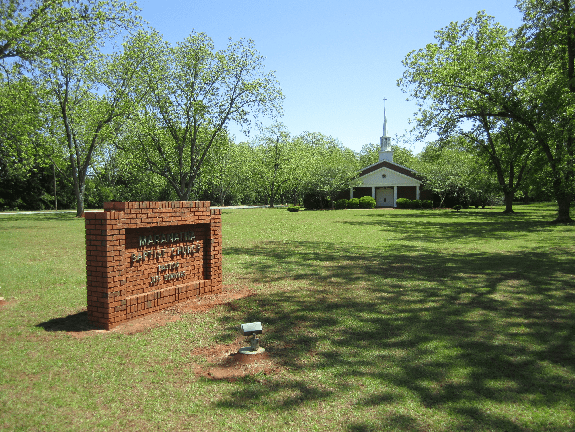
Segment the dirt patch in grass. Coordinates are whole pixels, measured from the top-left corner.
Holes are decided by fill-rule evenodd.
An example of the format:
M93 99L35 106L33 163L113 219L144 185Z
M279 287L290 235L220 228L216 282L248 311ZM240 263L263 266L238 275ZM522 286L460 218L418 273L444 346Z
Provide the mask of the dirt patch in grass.
M212 380L224 380L232 382L240 378L261 373L265 375L275 374L281 372L281 367L269 353L265 352L258 354L242 354L238 352L239 348L248 346L244 337L238 337L232 344L221 344L214 346L203 348L197 348L191 352L192 359L202 358L206 360L208 364L202 364L192 363L192 369L197 377L201 377Z
M37 325L48 331L63 331L75 338L83 338L104 333L109 333L134 334L145 331L177 321L181 319L182 314L191 313L204 313L219 305L228 305L233 308L231 303L235 300L255 295L254 291L248 288L239 288L231 289L224 287L224 291L220 294L208 295L195 298L183 303L178 304L164 310L122 323L115 327L109 331L96 328L89 322L86 308L78 313L62 318L55 318Z
M126 334L135 334L156 327L180 320L182 314L189 313L204 313L220 305L229 305L235 300L255 295L253 291L247 288L236 290L231 291L225 290L220 294L208 295L195 298L186 302L180 303L156 313L122 323L111 330L111 332Z
M209 295L195 298L187 302L181 303L165 310L168 313L175 313L179 314L184 313L197 313L206 312L218 305L229 305L232 301L255 295L255 292L248 288L246 288L229 291L224 288L223 292L220 294Z
M164 310L122 323L108 331L95 328L90 324L86 310L63 318L55 318L39 325L49 332L62 331L77 339L108 333L134 334L180 320L183 314L196 313L205 313L217 306L222 305L235 309L233 301L255 295L254 291L249 288L224 287L224 291L220 294L208 295L195 298L183 303L178 304ZM278 373L281 369L279 365L268 352L253 355L238 353L239 348L250 345L245 337L238 336L233 343L225 344L219 344L208 347L196 348L191 353L191 366L196 376L214 380L221 380L234 381L240 378L261 373L266 375Z

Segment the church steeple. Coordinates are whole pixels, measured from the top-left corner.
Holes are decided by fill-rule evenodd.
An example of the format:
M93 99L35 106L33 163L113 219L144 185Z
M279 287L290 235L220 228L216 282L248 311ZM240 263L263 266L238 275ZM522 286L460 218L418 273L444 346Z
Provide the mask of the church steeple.
M391 138L387 134L387 121L385 108L385 104L386 98L384 98L384 116L383 131L383 135L380 139L379 162L386 161L393 162L393 152L391 146Z
M384 115L383 132L383 137L387 137L387 121L385 111L385 105L384 107Z

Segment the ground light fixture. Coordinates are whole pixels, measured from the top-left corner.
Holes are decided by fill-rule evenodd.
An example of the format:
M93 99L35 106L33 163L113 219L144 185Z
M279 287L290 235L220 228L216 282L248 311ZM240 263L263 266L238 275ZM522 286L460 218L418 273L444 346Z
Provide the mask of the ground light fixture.
M240 329L243 335L249 337L250 346L240 348L238 352L242 354L257 354L261 353L265 351L265 349L259 345L259 339L256 335L262 334L263 330L261 322L254 322L248 323L241 324Z

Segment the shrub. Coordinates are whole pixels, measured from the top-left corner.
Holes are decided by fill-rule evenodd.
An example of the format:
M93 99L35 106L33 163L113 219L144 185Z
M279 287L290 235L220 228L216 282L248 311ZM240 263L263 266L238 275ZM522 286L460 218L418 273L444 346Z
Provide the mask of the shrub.
M346 199L340 199L335 202L334 207L336 209L346 209L348 206L348 200Z
M290 206L286 209L290 212L296 212L300 211L301 207L299 206Z
M411 200L410 200L406 198L398 198L396 201L396 206L399 208L408 209L406 208L411 208Z
M433 200L412 200L405 198L398 198L395 205L399 208L408 209L422 209L420 208L431 209L433 206Z
M374 198L370 196L364 196L359 199L359 207L362 208L367 209L371 209L375 208L376 204L376 202Z
M348 201L348 208L352 209L356 209L359 208L359 199L357 198L353 198Z
M322 196L316 192L309 192L304 195L303 200L303 206L307 209L322 209L329 208L329 202Z
M462 205L458 205L460 204L453 206L453 209L457 211L457 212L462 209Z

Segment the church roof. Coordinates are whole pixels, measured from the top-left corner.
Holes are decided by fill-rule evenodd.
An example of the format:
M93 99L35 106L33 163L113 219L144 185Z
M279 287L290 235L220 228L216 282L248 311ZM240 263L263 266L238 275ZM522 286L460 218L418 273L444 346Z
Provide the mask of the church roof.
M401 165L392 162L386 161L382 161L365 168L361 171L359 176L360 178L372 172L382 168L387 168L409 177L413 178L417 180L422 181L422 177L412 170Z

